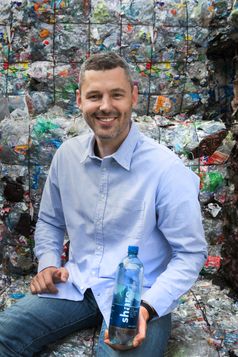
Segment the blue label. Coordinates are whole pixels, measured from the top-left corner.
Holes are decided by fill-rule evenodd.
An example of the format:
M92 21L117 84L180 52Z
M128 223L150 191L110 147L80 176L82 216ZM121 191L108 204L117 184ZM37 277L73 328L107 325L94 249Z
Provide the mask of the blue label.
M122 328L136 329L139 311L139 307L127 306L125 305L113 304L111 310L110 325Z

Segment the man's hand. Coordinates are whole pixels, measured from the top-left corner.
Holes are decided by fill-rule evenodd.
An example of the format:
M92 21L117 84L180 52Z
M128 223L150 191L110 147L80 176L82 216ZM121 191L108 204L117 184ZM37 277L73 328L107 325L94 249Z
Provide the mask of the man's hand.
M105 331L104 342L113 349L116 350L122 350L120 351L136 348L140 346L146 337L147 322L149 317L148 311L142 305L140 308L138 323L138 332L136 336L134 337L132 346L128 346L116 344L111 344L109 338L109 334L108 330Z
M32 294L45 293L51 293L53 294L58 292L58 290L55 285L55 283L64 282L68 281L69 274L66 268L62 267L61 268L57 268L52 266L53 267L50 267L46 268L37 274L32 280L30 284L30 287Z

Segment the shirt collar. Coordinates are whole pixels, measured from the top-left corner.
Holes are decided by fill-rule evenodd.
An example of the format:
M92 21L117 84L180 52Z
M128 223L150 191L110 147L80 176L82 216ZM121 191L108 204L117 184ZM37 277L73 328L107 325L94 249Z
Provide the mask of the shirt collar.
M118 163L119 164L127 170L129 171L131 166L132 156L139 138L140 134L139 130L134 122L133 121L129 132L128 135L118 149L112 156Z
M129 171L130 169L132 157L134 150L139 138L140 134L139 130L134 122L133 121L129 132L127 136L116 152L109 156L113 158L116 162L124 168ZM85 151L81 159L81 163L85 161L87 157L99 159L95 155L94 151L95 139L94 135L92 135L89 140Z

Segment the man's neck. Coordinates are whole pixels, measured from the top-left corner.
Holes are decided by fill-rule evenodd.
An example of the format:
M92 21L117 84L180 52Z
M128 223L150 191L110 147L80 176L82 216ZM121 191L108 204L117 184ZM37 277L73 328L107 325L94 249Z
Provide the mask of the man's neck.
M113 153L117 151L118 147L113 147L110 145L106 145L106 144L101 142L96 139L95 144L94 151L96 156L101 157L99 158L104 158L104 157L112 155Z

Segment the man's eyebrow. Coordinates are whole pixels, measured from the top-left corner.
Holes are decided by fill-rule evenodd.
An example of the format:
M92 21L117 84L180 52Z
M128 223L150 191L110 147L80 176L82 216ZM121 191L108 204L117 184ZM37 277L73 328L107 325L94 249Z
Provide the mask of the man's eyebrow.
M109 92L114 93L116 92L117 93L124 93L122 94L127 93L125 92L127 91L122 88L115 88L113 89ZM91 90L87 92L86 91L86 96L92 95L99 94L102 92L98 90Z
M86 95L91 95L98 94L101 92L97 90L92 90L87 92L86 91Z
M122 88L115 88L110 91L112 92L116 92L127 93L125 92L127 91Z

